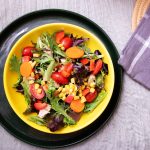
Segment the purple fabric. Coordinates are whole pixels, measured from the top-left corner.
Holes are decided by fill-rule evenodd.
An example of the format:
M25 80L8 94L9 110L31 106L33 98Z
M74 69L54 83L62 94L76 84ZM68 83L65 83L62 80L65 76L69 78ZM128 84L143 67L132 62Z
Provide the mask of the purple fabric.
M118 62L124 69L129 76L147 88L150 89L150 6L148 10L146 13L140 23L136 30L133 34L125 47L122 52L120 58Z

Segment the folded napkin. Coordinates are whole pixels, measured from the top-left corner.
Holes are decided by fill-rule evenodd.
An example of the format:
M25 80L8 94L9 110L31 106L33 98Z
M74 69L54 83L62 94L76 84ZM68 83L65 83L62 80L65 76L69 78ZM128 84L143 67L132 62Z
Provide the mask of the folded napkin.
M150 6L148 10L142 19L139 25L129 40L127 44L123 50L120 57L119 62L119 63L124 69L129 76L147 88L150 89Z

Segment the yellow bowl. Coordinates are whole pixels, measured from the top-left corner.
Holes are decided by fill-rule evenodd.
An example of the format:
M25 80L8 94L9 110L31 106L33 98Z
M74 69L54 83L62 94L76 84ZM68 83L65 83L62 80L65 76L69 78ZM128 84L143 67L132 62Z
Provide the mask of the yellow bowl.
M114 86L114 70L110 55L107 51L107 50L101 41L94 35L88 31L78 26L72 25L73 24L59 23L51 23L53 24L48 24L37 27L30 31L24 35L15 43L10 52L7 58L4 69L4 79L3 77L4 83L4 87L7 98L9 103L16 114L26 123L30 126L38 130L49 133L60 134L69 133L77 131L87 126L96 120L102 113L105 109L109 102L112 95L113 90ZM54 132L50 132L49 129L43 126L38 125L28 120L28 116L23 115L23 113L27 107L27 103L26 103L23 95L19 93L18 94L14 88L12 88L17 79L17 74L13 72L10 71L9 62L13 54L18 55L16 56L21 57L21 49L22 49L27 46L32 45L31 42L36 42L38 37L42 34L40 33L47 32L52 33L59 30L63 30L66 32L71 33L74 35L86 37L90 39L88 43L88 47L93 51L97 49L99 49L104 56L104 60L108 65L109 73L106 78L105 81L105 88L108 93L105 99L98 105L94 111L88 113L84 113L81 118L77 123L78 124L74 125L68 126L58 131Z

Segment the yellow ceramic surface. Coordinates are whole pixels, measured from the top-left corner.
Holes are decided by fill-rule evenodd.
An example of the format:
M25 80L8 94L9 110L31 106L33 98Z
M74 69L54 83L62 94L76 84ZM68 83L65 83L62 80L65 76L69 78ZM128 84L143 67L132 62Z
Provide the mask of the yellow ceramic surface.
M4 69L4 87L7 98L9 102L9 103L17 115L26 123L30 126L38 130L49 133L53 133L49 131L49 129L43 126L38 125L28 120L28 116L23 115L23 113L27 107L27 103L26 103L23 95L15 91L17 90L13 88L13 84L16 83L17 79L17 73L11 72L9 69L9 61L13 54L18 55L16 56L21 57L21 52L23 48L27 46L32 45L31 41L36 42L38 37L44 32L47 32L52 33L59 30L64 30L64 31L69 33L73 33L73 35L77 35L78 37L82 36L86 38L90 38L89 42L88 43L88 47L93 51L97 49L99 49L104 56L104 60L108 65L109 73L106 78L105 83L105 88L108 93L105 99L98 106L93 112L85 113L77 123L78 124L74 125L68 126L56 132L54 132L54 134L61 134L73 132L81 129L89 125L90 124L100 116L105 109L109 102L112 95L113 90L114 86L114 70L112 62L110 56L107 51L105 47L101 41L98 38L88 31L80 27L71 24L59 23L51 23L53 24L48 24L37 27L27 33L18 40L13 47L10 52L7 58Z

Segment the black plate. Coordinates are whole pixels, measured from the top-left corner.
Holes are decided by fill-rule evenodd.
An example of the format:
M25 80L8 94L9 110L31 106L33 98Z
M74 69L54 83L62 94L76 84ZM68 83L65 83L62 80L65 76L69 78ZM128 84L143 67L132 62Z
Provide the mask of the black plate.
M13 22L9 25L1 32L0 37L0 90L1 88L0 97L0 117L1 125L8 131L16 137L23 141L24 141L33 145L48 148L55 148L67 146L80 142L86 139L95 133L99 129L103 126L113 113L118 102L119 95L121 91L122 79L122 70L117 63L118 59L118 53L113 43L104 31L96 24L85 17L73 12L68 11L64 10L54 9L49 10L42 10L30 13L23 16ZM55 23L58 22L70 23L82 27L96 35L104 44L108 51L111 57L114 66L115 74L115 84L112 97L107 107L100 117L97 120L87 127L81 130L76 132L63 135L58 135L41 132L31 127L23 122L14 112L8 103L4 90L3 85L3 72L5 61L10 50L13 45L17 39L27 32L33 28L44 24L51 23Z

